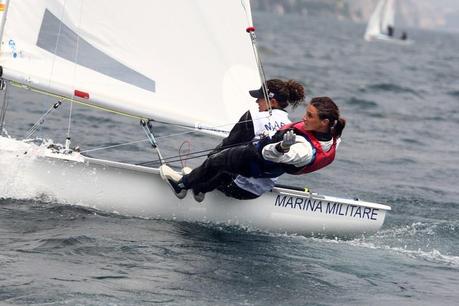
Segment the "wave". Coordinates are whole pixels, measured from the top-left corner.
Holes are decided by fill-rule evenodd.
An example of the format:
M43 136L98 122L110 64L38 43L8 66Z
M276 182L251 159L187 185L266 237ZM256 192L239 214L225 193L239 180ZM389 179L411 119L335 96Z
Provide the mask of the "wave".
M418 92L416 90L406 87L391 83L376 83L378 84L374 84L370 85L363 89L363 91L367 91L367 89L370 91L384 91L396 93L410 93L418 96Z
M349 99L348 98L347 103L350 105L355 106L361 109L374 109L378 107L377 103L373 101L362 99L353 97Z
M383 230L370 237L357 239L346 242L351 245L375 249L389 250L413 258L421 259L426 261L459 268L459 256L449 254L455 252L455 245L453 241L456 241L458 235L456 230L459 226L459 224L455 224L450 222L414 222L413 224L400 226Z
M459 239L457 230L459 222L415 222L409 225L397 225L379 232L373 235L351 239L317 236L312 237L288 233L272 233L252 227L230 224L217 224L210 222L164 221L168 223L172 222L180 234L191 239L214 240L220 240L267 241L278 238L306 242L306 245L319 244L319 248L324 244L341 244L351 246L385 251L453 268L459 268L459 256L453 255L455 251L454 241ZM57 237L42 239L28 247L17 251L27 253L34 253L51 252L70 254L93 254L88 245L96 245L96 239L85 235L79 236ZM65 220L69 217L75 217L81 214L86 215L101 212L77 206L44 204L45 209L40 215L45 215L52 219L53 214ZM123 252L136 253L136 249L123 249ZM107 217L120 218L120 216L106 213ZM144 219L133 217L121 217L128 219Z
M412 258L419 259L419 258L433 263L444 264L455 268L459 268L459 256L444 255L440 251L436 249L432 249L431 251L423 251L419 249L417 250L411 250L405 246L406 247L396 247L385 245L379 245L375 243L369 242L361 242L351 241L349 244L361 247L364 247L372 249L380 249L387 250L402 254Z
M447 92L447 94L453 97L459 97L459 90L455 90Z
M401 165L413 164L417 164L418 163L414 158L408 157L402 157L398 158L394 158L389 161L382 161L379 163L384 164Z
M66 248L81 245L90 244L95 243L96 239L89 237L85 235L81 235L79 236L69 237L57 238L53 238L45 239L41 240L39 246L35 247L34 250L37 251L54 250L52 249Z
M455 242L458 238L456 229L459 228L459 224L451 224L446 222L442 222L434 224L430 223L415 222L414 224L400 226L380 231L372 236L365 236L353 239L344 239L337 237L332 238L328 237L308 237L292 234L269 234L269 236L276 237L281 237L303 241L307 242L308 246L312 243L345 245L349 246L376 250L380 250L397 254L411 258L418 259L449 268L459 269L459 256L454 255Z

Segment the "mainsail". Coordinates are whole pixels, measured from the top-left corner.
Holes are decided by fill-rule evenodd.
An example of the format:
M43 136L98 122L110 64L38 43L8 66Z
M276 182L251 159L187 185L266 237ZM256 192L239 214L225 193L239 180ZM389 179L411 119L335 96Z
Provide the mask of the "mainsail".
M252 22L249 1L231 0L139 0L130 2L117 0L79 1L53 0L9 0L3 32L0 62L3 72L2 77L36 89L58 95L101 108L143 118L150 118L193 127L199 124L229 130L239 117L253 102L246 92L261 85L249 35L244 31Z
M389 26L394 27L395 10L394 9L394 0L380 0L377 5L373 13L370 18L366 31L365 35L365 39L369 40L373 37L383 34L383 35L387 35L387 31Z
M384 6L382 13L381 26L381 32L387 34L387 30L389 26L394 27L395 16L394 1L395 0L386 0Z

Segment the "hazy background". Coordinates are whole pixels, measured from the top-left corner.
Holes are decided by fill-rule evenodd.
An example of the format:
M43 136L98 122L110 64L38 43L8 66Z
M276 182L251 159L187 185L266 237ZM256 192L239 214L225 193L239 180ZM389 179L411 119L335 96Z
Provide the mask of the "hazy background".
M252 0L251 2L254 10L274 12L281 15L288 13L292 13L306 15L325 15L342 19L346 19L361 23L366 23L379 0ZM396 4L396 27L429 29L431 30L452 31L459 32L459 1L455 0L395 0Z

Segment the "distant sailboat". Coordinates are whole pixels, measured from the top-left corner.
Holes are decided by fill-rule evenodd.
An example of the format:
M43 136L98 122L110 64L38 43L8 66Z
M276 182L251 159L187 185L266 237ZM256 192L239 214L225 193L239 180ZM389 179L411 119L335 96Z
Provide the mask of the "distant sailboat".
M404 31L400 37L400 38L394 36L395 14L395 0L380 0L377 5L374 11L369 20L366 31L364 36L365 40L369 41L380 40L399 43L406 44L412 43L412 41L407 39L407 35Z
M135 1L131 3L119 0L80 1L50 0L0 0L0 36L2 40L0 58L0 89L15 86L51 96L62 101L74 102L142 120L142 126L163 161L151 129L146 122L149 118L213 134L222 131L228 131L253 102L247 94L249 90L261 86L256 57L247 31L254 31L249 0L201 0ZM242 225L270 231L348 236L375 233L382 225L390 206L375 203L327 196L280 185L253 201L240 201L227 197L217 191L208 194L203 204L196 203L190 194L183 200L178 200L160 176L158 168L91 158L70 147L70 132L64 147L37 145L28 141L16 140L3 133L0 120L0 198L32 198L45 196L63 203L75 204L132 216ZM5 115L7 102L0 112L0 119Z

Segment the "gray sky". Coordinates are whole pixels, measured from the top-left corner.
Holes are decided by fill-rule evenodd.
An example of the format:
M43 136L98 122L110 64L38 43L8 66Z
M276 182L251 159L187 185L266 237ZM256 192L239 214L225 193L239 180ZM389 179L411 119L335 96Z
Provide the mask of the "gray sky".
M459 31L459 0L396 0L396 7L397 25L412 27L417 27L426 29L449 30ZM373 11L376 5L379 0L343 0L350 4L355 9L361 9L364 14L363 19L367 20Z
M459 0L398 0L405 24L412 26L417 26L423 28L453 30L459 31Z

